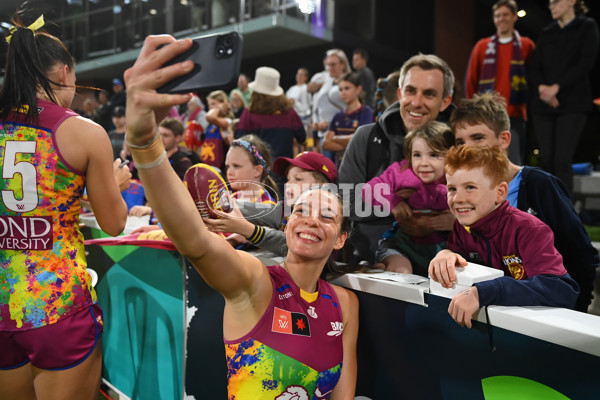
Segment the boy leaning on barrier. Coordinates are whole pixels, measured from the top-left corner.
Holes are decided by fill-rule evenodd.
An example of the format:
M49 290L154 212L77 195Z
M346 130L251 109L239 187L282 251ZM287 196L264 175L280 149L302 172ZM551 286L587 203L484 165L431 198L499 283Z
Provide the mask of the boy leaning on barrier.
M509 162L508 167L509 175L507 200L510 205L535 216L550 227L554 235L554 246L563 257L563 265L572 278L578 283L581 291L574 309L585 313L592 300L597 268L600 262L598 252L593 246L583 225L572 204L566 189L558 178L538 168L527 166L522 166ZM469 99L462 99L450 117L450 125L455 137L456 146L498 146L506 152L511 142L510 121L503 98L497 95L488 93Z
M580 289L564 268L562 257L554 247L554 237L551 229L536 217L510 206L506 200L508 189L508 160L504 151L498 147L463 146L449 150L445 166L448 194L448 205L456 220L445 250L440 251L430 263L429 272L431 278L446 287L452 287L456 279L455 266L466 266L468 261L505 271L505 276L491 280L477 283L453 297L449 307L449 312L455 321L464 326L471 327L471 318L480 307L490 305L521 306L546 306L574 308Z

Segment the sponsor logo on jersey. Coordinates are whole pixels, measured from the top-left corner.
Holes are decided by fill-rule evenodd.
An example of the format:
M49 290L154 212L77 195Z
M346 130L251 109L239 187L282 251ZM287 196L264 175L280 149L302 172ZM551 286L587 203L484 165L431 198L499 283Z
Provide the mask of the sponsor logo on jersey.
M315 307L313 306L309 306L307 313L313 318L318 318L318 316L315 310Z
M330 390L324 393L322 393L319 387L317 387L314 393L315 398L320 400L321 399L328 399L330 394L331 394L332 390Z
M284 300L289 298L293 296L293 294L291 290L291 286L289 284L285 284L275 290L278 292L278 296L279 300Z
M343 323L341 322L330 322L332 328L333 329L326 334L329 336L338 336L342 334L343 332Z
M308 392L303 386L295 385L291 385L286 388L286 390L276 397L274 400L311 400Z
M280 333L298 335L307 336L311 336L310 331L310 326L308 318L305 314L294 312L292 312L275 307L274 311L272 327L272 331Z
M48 216L31 217L27 216L0 216L0 249L5 250L51 250L53 246L53 234L52 217Z

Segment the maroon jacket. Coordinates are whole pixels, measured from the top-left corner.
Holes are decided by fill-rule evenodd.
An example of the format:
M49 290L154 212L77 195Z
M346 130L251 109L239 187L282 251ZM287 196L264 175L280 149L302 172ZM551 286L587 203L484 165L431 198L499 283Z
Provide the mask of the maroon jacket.
M474 285L478 288L480 305L540 305L573 308L580 289L564 269L562 256L554 247L554 237L551 229L536 217L512 207L505 201L502 205L467 229L456 221L447 243L448 249L460 254L468 261L503 270L506 276Z

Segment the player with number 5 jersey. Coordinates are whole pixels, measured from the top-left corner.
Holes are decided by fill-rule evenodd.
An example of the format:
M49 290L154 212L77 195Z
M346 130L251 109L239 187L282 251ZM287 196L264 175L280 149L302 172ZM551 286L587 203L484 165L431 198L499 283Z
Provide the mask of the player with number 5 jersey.
M45 399L94 399L99 385L102 361L101 355L102 313L87 271L83 236L79 229L80 200L85 188L99 225L109 234L116 235L123 230L127 216L127 209L120 192L128 187L131 174L126 168L118 168L120 161L112 162L112 151L107 134L100 126L68 109L75 94L75 74L73 60L65 46L55 37L43 31L43 17L24 27L18 14L13 20L15 24L6 39L9 44L4 84L0 92L0 166L2 171L0 209L0 399L18 399L41 398L41 392Z

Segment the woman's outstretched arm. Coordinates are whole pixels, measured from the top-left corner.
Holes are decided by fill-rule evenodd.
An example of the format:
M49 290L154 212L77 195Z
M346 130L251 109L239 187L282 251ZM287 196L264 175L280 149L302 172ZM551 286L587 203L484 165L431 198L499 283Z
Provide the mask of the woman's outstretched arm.
M127 138L141 178L145 186L146 195L165 231L181 253L190 260L207 282L227 299L248 298L267 288L270 283L268 273L260 261L248 254L235 251L223 238L207 230L189 193L165 157L161 139L157 134L157 122L162 119L173 105L185 103L191 98L190 94L157 94L156 89L172 79L191 71L193 63L188 61L161 68L164 63L189 48L192 42L188 39L177 41L170 36L148 36L133 67L127 70L124 76L128 87L127 106ZM167 45L158 49L162 45Z

